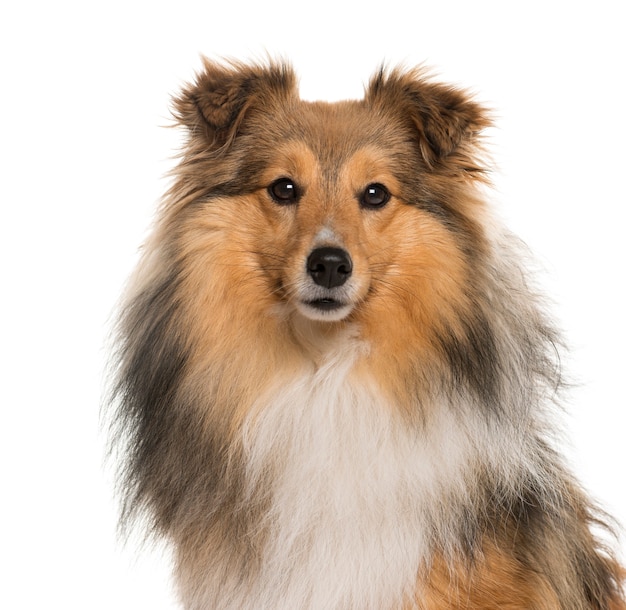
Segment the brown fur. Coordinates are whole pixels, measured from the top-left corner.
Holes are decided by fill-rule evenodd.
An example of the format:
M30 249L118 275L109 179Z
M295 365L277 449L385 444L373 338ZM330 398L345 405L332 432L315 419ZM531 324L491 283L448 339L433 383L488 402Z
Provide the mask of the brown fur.
M487 113L462 90L432 82L420 71L381 71L373 77L363 100L334 104L301 102L292 71L284 65L205 64L202 71L175 101L175 116L189 136L120 318L115 434L126 457L122 469L126 524L143 516L152 532L174 545L178 587L186 609L298 607L459 609L624 610L621 568L590 532L598 514L548 443L549 407L559 388L558 338L519 266L519 250L488 215L479 132L490 124ZM350 310L340 319L309 316L301 291L312 290L305 268L308 254L323 245L348 250L353 268L346 292ZM285 176L296 181L298 203L284 204L271 198L271 184ZM383 184L392 196L380 209L369 209L361 202L364 187ZM328 548L346 572L347 583L328 570ZM394 476L426 448L432 448L412 472ZM284 517L280 504L296 497L293 517ZM395 584L396 572L409 573Z
M519 610L624 610L626 604L617 591L606 591L602 582L607 574L615 584L623 581L624 573L620 566L606 554L596 554L597 543L586 528L592 525L589 514L578 514L580 521L560 524L561 533L549 534L541 537L542 545L536 545L539 534L527 525L516 522L509 523L497 536L485 536L480 550L470 563L465 559L449 562L438 556L423 576L423 589L419 593L418 607L423 610L496 610L500 609ZM573 564L563 560L563 557L593 557L589 562ZM571 535L576 531L580 539ZM579 505L577 510L585 510ZM407 607L413 607L413 601Z

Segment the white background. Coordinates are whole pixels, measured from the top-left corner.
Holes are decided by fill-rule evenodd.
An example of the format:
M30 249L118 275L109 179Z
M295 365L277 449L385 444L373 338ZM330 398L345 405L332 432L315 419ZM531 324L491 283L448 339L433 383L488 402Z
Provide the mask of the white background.
M302 97L329 99L361 96L363 85L380 62L432 65L443 79L472 88L498 115L498 129L491 133L492 151L499 164L493 201L506 221L532 247L545 271L541 278L570 341L569 370L581 385L572 394L565 424L571 440L571 459L584 484L622 521L626 522L624 356L625 328L624 164L624 81L626 52L621 3L601 1L462 2L389 0L350 2L210 2L70 2L5 2L0 13L0 185L1 309L0 462L1 468L0 607L10 610L28 608L161 610L176 607L169 590L167 565L159 551L139 553L116 543L111 476L102 467L104 442L97 423L105 358L104 343L109 317L151 219L179 135L160 126L169 125L169 96L200 67L199 55L264 58L265 52L290 58L301 76Z

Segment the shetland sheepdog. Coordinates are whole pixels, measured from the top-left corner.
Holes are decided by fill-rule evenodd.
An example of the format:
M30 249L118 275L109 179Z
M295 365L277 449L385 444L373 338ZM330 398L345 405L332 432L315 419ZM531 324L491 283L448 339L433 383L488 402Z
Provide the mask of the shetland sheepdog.
M434 81L420 69L380 69L369 82L362 100L331 103L301 101L292 69L283 63L218 63L205 60L202 69L173 102L173 115L187 135L178 165L119 315L114 392L114 443L124 456L119 480L124 494L122 524L142 526L171 545L178 593L185 609L324 610L624 609L623 572L613 554L601 543L596 530L605 521L555 450L551 414L560 390L559 339L522 267L523 252L490 213L481 132L490 125L489 114L464 91Z

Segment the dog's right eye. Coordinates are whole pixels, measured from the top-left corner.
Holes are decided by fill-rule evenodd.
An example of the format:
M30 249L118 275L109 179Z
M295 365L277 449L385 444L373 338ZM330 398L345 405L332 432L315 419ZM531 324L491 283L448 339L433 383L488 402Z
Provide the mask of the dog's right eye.
M275 202L282 205L286 205L296 203L299 198L299 191L295 183L290 178L281 178L271 184L268 189L269 194Z
M360 202L364 208L375 209L384 207L389 201L391 197L388 189L382 184L375 183L367 186L361 195Z

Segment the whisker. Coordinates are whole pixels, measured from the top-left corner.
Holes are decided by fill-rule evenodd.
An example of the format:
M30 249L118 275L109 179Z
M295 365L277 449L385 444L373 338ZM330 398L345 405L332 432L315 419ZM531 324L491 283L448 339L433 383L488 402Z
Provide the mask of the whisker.
M377 278L373 283L373 290L376 289L375 285L378 284L383 286L390 292L396 296L401 297L408 296L417 300L418 298L415 293L404 286L403 285L388 281L383 278Z

